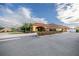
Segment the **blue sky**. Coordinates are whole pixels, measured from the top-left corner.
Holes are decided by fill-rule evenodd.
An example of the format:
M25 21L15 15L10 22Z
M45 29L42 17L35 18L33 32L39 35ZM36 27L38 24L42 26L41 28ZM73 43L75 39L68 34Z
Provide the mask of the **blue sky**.
M56 7L54 3L50 4L49 3L45 4L46 3L39 4L41 3L34 3L36 4L32 3L27 3L23 4L25 3L21 3L9 4L2 4L4 3L0 4L0 8L8 8L13 11L15 11L19 8L22 7L29 8L31 10L32 14L31 16L36 17L43 18L47 19L45 20L49 22L47 23L53 23L60 24L61 22L62 21L58 20L56 16L57 16L56 9ZM4 13L2 12L0 12L0 16L4 16Z
M79 26L79 16L78 18L79 10L79 4L65 3L55 4L57 3L16 3L14 4L10 3L4 4L6 3L2 4L4 3L0 3L0 25L5 26L15 26L20 25L26 22L26 23L33 22L33 23L37 22L46 23L44 24L49 23L61 24L69 26Z
M24 6L29 8L32 9L33 15L37 16L38 17L42 17L46 18L46 20L50 23L58 23L56 24L61 23L61 21L57 19L56 15L57 17L56 8L56 7L54 3L50 4L44 4L46 3L42 4L25 4L27 5L23 4Z

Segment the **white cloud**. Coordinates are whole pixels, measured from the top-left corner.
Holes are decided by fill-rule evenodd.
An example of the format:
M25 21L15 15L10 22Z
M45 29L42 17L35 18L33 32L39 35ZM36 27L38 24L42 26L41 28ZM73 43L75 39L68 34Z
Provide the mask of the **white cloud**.
M21 25L16 19L11 19L13 18L9 19L11 18L6 18L0 17L0 25L4 26L5 27L18 27L16 26Z
M33 19L33 23L34 22L40 23L38 22L46 24L48 23L45 18L41 18L35 17L31 19Z
M67 24L71 24L75 26L75 24L79 24L79 4L69 3L64 3L66 4L62 3L63 4L57 4L57 10L56 8L58 16L57 17L59 20Z
M26 18L31 18L31 13L32 13L30 9L24 7L20 7L22 8L19 8L18 13L25 17Z
M24 23L31 23L29 22L33 23L38 22L45 23L46 25L47 22L45 18L33 17L31 10L27 8L23 7L21 7L16 10L15 11L7 7L8 8L3 8L3 5L1 9L0 7L0 11L3 15L4 16L0 16L0 25L4 26L5 27L16 27L22 25Z

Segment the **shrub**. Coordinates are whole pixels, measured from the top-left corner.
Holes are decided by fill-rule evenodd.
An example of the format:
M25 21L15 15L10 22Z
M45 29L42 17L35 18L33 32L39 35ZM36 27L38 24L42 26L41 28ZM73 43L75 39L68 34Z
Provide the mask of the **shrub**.
M76 29L76 32L79 32L79 29Z
M49 35L57 33L61 33L60 32L54 31L44 31L40 32L37 32L37 33L39 36L44 35Z

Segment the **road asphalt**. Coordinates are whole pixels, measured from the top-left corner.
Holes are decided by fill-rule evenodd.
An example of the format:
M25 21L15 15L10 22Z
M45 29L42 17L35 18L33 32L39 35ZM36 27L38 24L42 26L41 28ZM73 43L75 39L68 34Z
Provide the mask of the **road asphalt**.
M0 39L0 40L4 40L2 41L0 41L0 56L79 56L79 33L75 33L65 32L66 33L61 33L50 35L48 35L36 37L30 36L32 37L24 36L10 38Z

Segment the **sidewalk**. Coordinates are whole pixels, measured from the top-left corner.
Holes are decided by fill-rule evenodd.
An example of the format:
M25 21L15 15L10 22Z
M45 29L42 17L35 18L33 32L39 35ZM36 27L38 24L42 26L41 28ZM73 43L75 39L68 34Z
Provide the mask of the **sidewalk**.
M20 34L14 34L4 33L0 33L0 39L9 38L14 37L25 36L36 36L38 34L36 33L32 33Z

